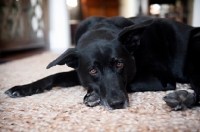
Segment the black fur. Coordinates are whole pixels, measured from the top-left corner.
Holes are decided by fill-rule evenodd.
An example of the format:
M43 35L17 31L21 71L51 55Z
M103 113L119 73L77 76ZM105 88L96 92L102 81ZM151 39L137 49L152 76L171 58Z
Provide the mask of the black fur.
M75 41L77 45L75 48L70 48L55 60L48 65L47 68L57 65L63 65L65 64L75 69L74 71L52 75L37 81L31 84L20 86L16 86L5 92L11 97L20 97L40 93L46 89L50 90L53 86L62 86L67 87L81 85L89 91L84 98L84 103L88 106L95 106L101 104L111 109L126 108L128 105L128 99L127 92L148 91L173 90L176 88L176 82L185 83L190 83L198 98L200 91L200 28L196 28L174 21L165 19L142 17L144 18L131 18L127 19L122 17L107 18L101 17L90 17L82 22L79 26L76 33Z

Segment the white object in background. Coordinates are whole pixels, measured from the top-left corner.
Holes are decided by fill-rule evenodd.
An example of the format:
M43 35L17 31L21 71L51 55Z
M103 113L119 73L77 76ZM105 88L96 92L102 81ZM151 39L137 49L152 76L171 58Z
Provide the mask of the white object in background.
M69 15L66 4L66 0L49 0L49 8L50 26L50 31L49 35L50 45L50 51L59 53L64 52L69 46L70 48L71 43L69 18Z
M132 17L137 15L139 10L138 4L138 0L120 0L120 10L119 8L120 11L119 12L120 16L127 17Z
M120 16L127 17L132 17L136 16L140 13L139 10L139 5L141 6L142 10L141 14L142 13L144 15L148 14L148 0L119 0L120 4L119 13Z
M152 15L156 15L160 14L160 12L161 6L158 4L153 4L151 5L150 6L150 12Z
M193 13L192 22L192 26L196 27L200 27L200 19L199 15L200 11L200 0L194 0L193 7Z
M72 7L72 8L77 6L78 4L77 0L66 0L66 2L67 6Z

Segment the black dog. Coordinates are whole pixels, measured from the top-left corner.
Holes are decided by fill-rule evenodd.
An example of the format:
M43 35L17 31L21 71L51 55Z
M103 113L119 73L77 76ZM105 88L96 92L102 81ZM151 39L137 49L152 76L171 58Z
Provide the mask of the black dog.
M128 99L127 92L148 91L175 90L176 86L176 82L185 83L190 83L192 88L196 94L190 94L185 91L175 92L164 98L168 105L174 108L185 103L186 106L190 107L195 103L197 103L200 92L200 28L196 28L177 22L171 20L154 18L154 19L145 17L141 18L131 18L127 19L122 17L107 18L99 17L92 17L83 21L79 26L77 30L75 40L77 44L75 48L70 48L55 60L48 65L47 68L57 65L62 65L66 64L76 70L73 71L55 74L29 84L21 86L15 86L4 93L8 94L11 97L21 97L43 92L45 90L49 90L55 86L60 86L67 87L81 85L88 90L83 102L88 106L95 106L100 104L112 109L126 108L128 105Z

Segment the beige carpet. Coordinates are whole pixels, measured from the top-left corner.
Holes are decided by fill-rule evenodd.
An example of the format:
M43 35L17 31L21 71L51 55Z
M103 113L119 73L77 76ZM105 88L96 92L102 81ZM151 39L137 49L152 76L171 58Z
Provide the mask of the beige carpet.
M161 131L165 132L182 131L200 132L200 107L196 107L182 111L172 111L161 98L168 92L141 92L129 94L130 101L130 105L127 109L115 110L108 110L101 106L99 106L92 108L86 107L82 102L83 98L86 93L86 91L80 86L69 88L55 88L51 91L36 95L20 98L10 98L4 94L4 91L15 85L26 84L51 74L58 72L66 71L71 69L65 66L59 66L46 70L45 68L47 64L58 56L48 53L43 53L43 54L7 63L0 66L0 131L4 132L14 131L21 132L34 131L49 132L56 131L60 132L64 131L65 132L69 131L72 132L76 131L81 132L92 132L96 131L101 132L107 131L112 132L134 132ZM183 85L177 84L178 87L187 87L187 85Z

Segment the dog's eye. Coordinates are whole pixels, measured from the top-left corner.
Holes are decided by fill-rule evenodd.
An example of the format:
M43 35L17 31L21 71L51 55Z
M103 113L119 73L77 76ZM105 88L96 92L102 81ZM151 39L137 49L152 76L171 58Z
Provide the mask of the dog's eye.
M97 70L95 69L91 69L90 72L90 74L96 74L97 72Z
M123 67L123 62L117 62L116 67L119 68Z

